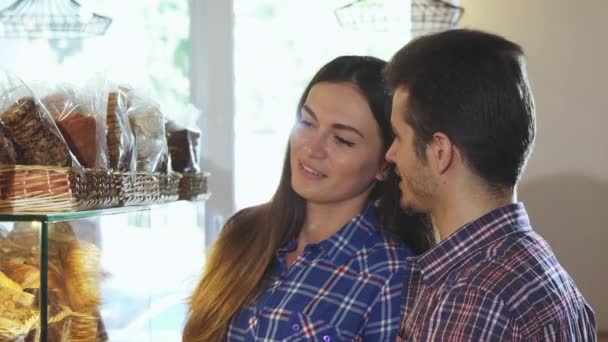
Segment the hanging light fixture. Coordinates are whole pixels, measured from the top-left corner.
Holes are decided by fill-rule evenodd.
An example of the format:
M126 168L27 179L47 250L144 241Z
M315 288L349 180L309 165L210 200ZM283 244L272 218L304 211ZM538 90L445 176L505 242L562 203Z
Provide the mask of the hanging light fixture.
M461 18L464 13L464 8L455 5L450 2L443 0L412 0L412 11L411 15L412 25L412 35L413 37L456 27Z
M346 29L358 31L378 31L385 32L401 26L407 22L407 18L408 10L406 1L396 0L355 0L334 10L334 14L340 26Z
M18 0L0 12L0 37L13 38L36 38L59 39L82 38L101 35L105 33L112 21L111 18L93 13L74 0Z
M388 31L396 27L400 27L404 21L411 20L411 32L413 37L423 34L452 28L457 26L460 19L464 13L464 9L445 0L412 0L408 1L402 0L356 0L334 10L335 15L341 27L353 30L371 29L378 31ZM409 4L410 8L405 7Z

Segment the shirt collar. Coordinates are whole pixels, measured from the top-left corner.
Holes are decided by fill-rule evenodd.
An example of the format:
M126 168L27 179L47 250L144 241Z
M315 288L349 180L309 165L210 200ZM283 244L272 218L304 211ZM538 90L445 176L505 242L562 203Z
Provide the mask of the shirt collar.
M335 234L329 238L316 244L310 244L305 247L307 249L318 250L323 257L336 264L339 264L348 259L358 251L363 248L369 237L379 230L379 223L377 209L371 201L360 213L348 222ZM288 252L293 251L297 246L297 241L295 239L278 249L277 256L283 255Z
M511 234L532 231L523 203L515 203L496 209L476 220L465 225L432 249L415 259L416 266L420 269L424 283L430 287L449 273L453 269L460 265L474 252Z

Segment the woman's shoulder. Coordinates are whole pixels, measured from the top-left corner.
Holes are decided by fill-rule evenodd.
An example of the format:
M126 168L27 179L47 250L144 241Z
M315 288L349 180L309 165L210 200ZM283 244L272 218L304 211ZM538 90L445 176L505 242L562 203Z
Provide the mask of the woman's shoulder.
M223 226L221 234L229 234L238 231L245 234L248 231L253 231L251 227L260 225L267 217L269 210L269 204L262 204L255 206L249 207L239 210L228 219Z
M396 255L405 261L406 258L414 255L413 249L403 240L397 235L386 229L379 227L370 237L367 244L368 248L373 251L382 255L387 254Z
M385 278L390 277L396 274L402 274L406 271L407 258L414 255L411 248L402 240L390 233L380 230L375 230L353 256L349 262L350 266L362 273L378 276Z

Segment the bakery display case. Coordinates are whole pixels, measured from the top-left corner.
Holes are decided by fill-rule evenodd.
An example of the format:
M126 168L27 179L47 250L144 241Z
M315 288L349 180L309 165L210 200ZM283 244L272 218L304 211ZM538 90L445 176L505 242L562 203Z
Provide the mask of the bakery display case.
M204 204L209 195L206 184L209 174L200 168L201 132L193 123L179 125L165 112L173 112L161 105L144 90L102 79L90 83L75 85L61 82L45 84L26 84L18 76L0 71L0 341L181 341L181 329L185 319L187 297L192 291L204 263ZM196 119L198 112L188 116Z
M165 204L73 212L38 214L0 214L0 341L181 341L181 331L186 315L186 302L198 279L204 260L204 201L178 201Z

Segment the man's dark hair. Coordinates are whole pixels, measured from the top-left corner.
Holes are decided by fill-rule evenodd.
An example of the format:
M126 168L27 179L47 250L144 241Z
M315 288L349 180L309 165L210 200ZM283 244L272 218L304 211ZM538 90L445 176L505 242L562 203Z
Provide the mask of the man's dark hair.
M513 189L522 172L535 138L535 115L534 102L527 76L524 54L520 46L499 36L479 31L460 29L420 37L410 42L395 54L385 69L385 76L390 88L395 89L402 87L408 91L408 108L403 108L406 122L414 129L417 154L425 161L424 150L435 132L445 133L462 153L468 166L494 190Z

